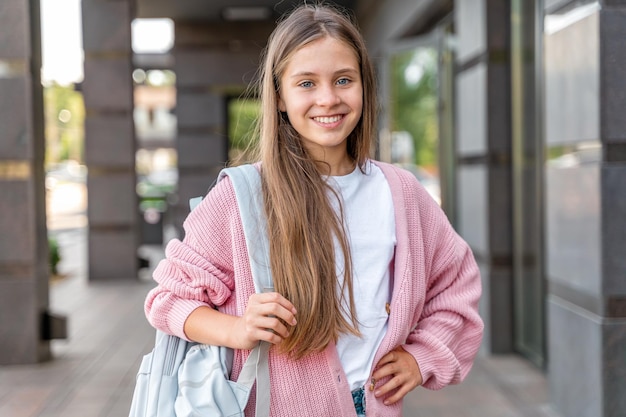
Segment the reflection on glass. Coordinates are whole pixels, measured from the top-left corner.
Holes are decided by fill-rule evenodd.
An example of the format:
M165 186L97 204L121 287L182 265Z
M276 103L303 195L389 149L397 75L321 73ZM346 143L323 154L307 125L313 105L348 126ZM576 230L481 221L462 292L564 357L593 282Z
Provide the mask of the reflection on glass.
M437 52L435 48L427 47L419 47L411 50L400 52L392 56L390 62L391 87L390 118L390 134L385 137L380 146L388 147L383 154L392 162L412 172L437 202L441 205L441 198L439 180L438 153L439 139L437 107L438 100L437 81Z
M590 3L581 5L579 2L574 3L570 6L555 12L545 15L544 20L544 32L548 35L552 34L577 22L595 13L600 9L600 5L596 0Z
M547 157L547 166L551 168L568 168L577 167L586 164L596 164L601 162L602 153L602 148L600 142L586 142L582 143L564 145L549 147L546 153Z

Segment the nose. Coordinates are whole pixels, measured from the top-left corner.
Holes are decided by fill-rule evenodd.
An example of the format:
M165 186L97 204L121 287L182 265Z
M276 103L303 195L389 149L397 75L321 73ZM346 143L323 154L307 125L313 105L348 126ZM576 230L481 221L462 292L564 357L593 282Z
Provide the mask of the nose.
M324 85L318 89L317 99L316 102L318 106L329 107L338 104L341 100L336 90L333 85Z

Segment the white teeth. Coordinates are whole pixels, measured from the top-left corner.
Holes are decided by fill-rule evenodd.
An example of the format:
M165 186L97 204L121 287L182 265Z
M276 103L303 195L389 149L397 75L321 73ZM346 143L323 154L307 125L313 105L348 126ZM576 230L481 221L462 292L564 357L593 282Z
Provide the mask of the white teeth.
M338 121L343 117L341 116L334 116L332 117L315 117L314 120L318 122L327 124L334 123Z

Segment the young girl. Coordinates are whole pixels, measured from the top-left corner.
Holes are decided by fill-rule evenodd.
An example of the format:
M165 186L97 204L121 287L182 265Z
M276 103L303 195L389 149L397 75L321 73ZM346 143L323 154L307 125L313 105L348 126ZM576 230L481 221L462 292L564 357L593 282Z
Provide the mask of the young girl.
M243 232L233 189L228 177L218 183L185 221L185 238L168 243L166 257L153 273L158 285L147 297L145 309L152 326L187 340L236 348L231 379L236 378L249 351L261 340L270 342L271 416L402 416L402 397L419 385L435 390L462 381L469 371L481 341L483 325L476 309L481 291L479 271L468 245L454 232L445 215L411 173L369 158L377 109L373 71L361 35L345 15L327 6L302 5L281 21L269 39L259 84L263 112L260 121L260 170L275 292L255 294ZM255 398L251 398L245 415L253 415Z

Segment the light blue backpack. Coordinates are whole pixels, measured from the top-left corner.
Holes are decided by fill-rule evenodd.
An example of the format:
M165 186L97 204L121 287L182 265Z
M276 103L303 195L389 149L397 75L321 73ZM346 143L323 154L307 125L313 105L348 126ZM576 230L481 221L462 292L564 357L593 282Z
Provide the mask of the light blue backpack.
M261 342L253 349L244 365L237 381L229 381L234 352L229 348L188 342L157 330L155 346L152 352L144 356L138 372L129 417L242 417L252 388L256 379L256 417L269 417L270 393L268 359L269 343ZM234 187L241 216L256 292L262 292L263 288L271 288L273 284L269 268L269 249L260 191L260 174L252 164L221 170L217 181L228 175ZM190 200L191 209L198 204L202 197Z

